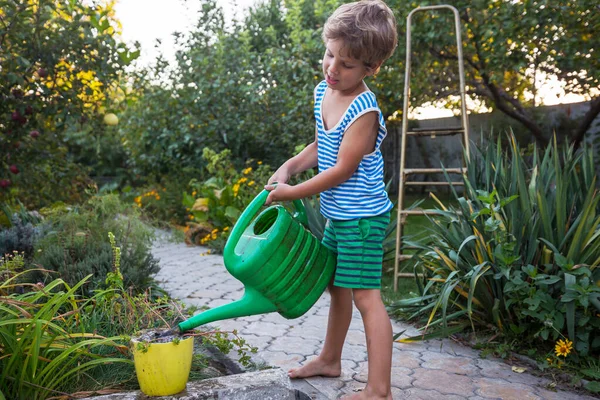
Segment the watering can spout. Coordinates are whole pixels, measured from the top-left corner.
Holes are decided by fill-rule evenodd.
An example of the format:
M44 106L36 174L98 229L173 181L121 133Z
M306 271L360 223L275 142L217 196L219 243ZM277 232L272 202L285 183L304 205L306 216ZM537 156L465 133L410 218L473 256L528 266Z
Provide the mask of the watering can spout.
M205 324L215 321L272 312L277 311L277 307L269 300L252 287L246 287L244 295L241 299L200 313L178 324L180 332L184 332Z

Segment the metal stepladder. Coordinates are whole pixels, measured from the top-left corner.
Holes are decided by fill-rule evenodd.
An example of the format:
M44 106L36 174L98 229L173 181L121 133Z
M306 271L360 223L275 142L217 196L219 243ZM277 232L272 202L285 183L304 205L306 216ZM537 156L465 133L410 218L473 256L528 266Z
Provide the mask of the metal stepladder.
M423 186L462 185L462 182L449 182L407 181L409 175L442 173L445 169L448 174L463 174L467 172L463 158L463 168L406 168L406 150L407 136L428 136L432 138L438 135L461 135L466 156L469 156L469 146L468 135L469 129L465 98L465 83L459 11L455 7L448 5L439 5L421 7L412 10L407 17L405 81L403 104L401 143L400 166L398 193L398 205L396 239L396 253L394 269L394 291L398 291L398 278L412 276L414 274L400 273L400 263L411 259L412 255L403 253L402 245L403 227L409 215L418 215L433 214L433 212L420 209L412 210L404 209L405 186ZM457 46L457 58L459 68L461 113L461 127L435 129L416 129L408 130L408 114L410 98L411 50L411 22L414 14L421 11L448 9L454 13L455 31Z

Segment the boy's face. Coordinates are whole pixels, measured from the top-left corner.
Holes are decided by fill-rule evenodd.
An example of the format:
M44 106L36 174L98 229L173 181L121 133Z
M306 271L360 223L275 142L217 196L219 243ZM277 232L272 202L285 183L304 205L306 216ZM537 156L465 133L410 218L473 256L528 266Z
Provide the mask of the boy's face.
M373 74L373 69L367 67L360 61L350 56L345 48L343 39L328 39L326 43L326 49L323 60L323 71L325 79L329 87L334 90L349 91L353 91L362 81L365 77Z

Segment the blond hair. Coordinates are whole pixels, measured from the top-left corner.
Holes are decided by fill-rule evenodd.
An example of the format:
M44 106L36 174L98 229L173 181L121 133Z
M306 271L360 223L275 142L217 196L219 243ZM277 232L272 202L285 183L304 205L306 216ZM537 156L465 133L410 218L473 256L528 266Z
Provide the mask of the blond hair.
M329 17L324 27L322 37L324 41L342 39L345 47L351 57L361 61L366 66L372 68L378 66L392 55L397 45L396 21L392 11L382 0L364 0L356 2L343 4Z

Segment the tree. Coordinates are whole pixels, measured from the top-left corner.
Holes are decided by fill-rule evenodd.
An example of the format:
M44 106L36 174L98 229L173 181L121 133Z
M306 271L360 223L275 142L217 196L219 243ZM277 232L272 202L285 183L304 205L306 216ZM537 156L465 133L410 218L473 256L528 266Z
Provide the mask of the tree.
M600 6L593 0L459 0L451 3L460 11L467 90L469 95L482 101L485 106L499 110L524 125L539 143L546 144L552 132L546 132L540 120L536 118L533 107L537 106L536 74L543 73L556 76L567 84L564 91L581 95L590 100L591 107L568 138L576 145L580 144L593 121L600 112L600 57L596 56L600 42L597 32L600 27ZM411 91L417 104L458 94L458 87L448 82L458 82L456 62L457 57L451 12L438 13L416 13L413 22L413 76L411 80ZM389 5L397 11L399 32L406 32L406 16L415 7L443 3L439 1L425 1L419 2L390 1ZM397 53L405 54L405 47L401 42ZM400 89L400 82L391 85Z
M18 199L33 207L79 195L87 184L85 169L71 161L67 132L75 126L93 123L100 125L103 113L111 104L122 69L140 54L114 39L120 25L114 17L113 2L40 0L15 1L11 0L0 0L0 150L0 200Z

